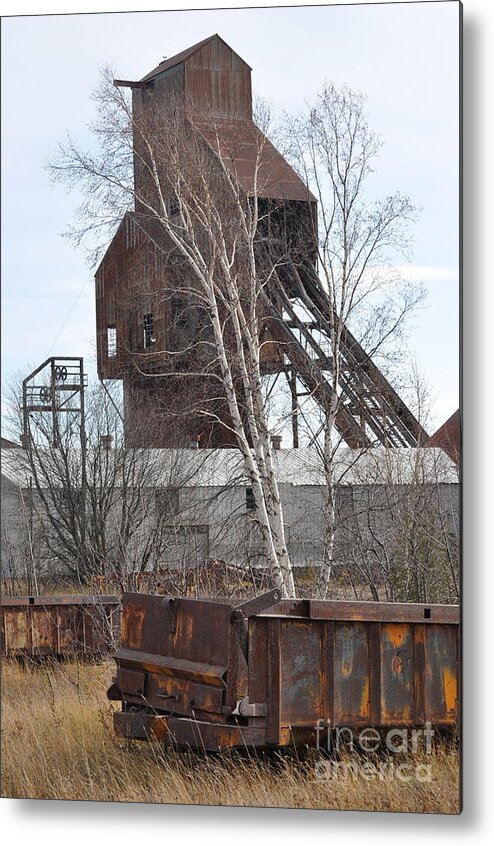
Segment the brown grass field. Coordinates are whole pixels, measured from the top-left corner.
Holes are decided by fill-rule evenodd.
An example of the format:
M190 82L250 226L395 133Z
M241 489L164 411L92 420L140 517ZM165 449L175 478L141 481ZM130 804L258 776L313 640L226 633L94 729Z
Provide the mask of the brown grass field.
M314 767L316 753L302 761L292 754L276 760L236 755L206 757L164 748L158 744L118 741L112 733L112 705L106 698L106 689L111 682L114 666L110 660L95 665L72 662L23 665L6 659L2 665L2 796L13 798L27 797L111 801L331 809L351 809L454 814L459 812L459 772L458 753L453 747L440 744L428 757L423 750L407 762L414 766L420 762L430 764L431 781L419 781L414 778L407 782L388 777L333 779L316 779Z

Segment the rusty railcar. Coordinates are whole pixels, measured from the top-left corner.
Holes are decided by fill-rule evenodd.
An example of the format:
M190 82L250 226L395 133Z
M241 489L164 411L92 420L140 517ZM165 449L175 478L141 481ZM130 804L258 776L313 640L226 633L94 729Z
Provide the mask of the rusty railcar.
M121 646L116 653L117 675L108 692L109 699L122 701L122 710L113 714L116 734L126 738L168 740L178 745L209 751L242 746L264 748L316 743L317 726L387 729L400 726L417 727L428 725L453 731L458 715L459 659L459 608L452 606L305 600L280 600L276 590L236 606L224 601L205 601L133 594L124 594Z
M97 655L113 651L119 640L120 628L120 599L116 596L63 595L53 596L1 597L1 631L2 653L8 656L40 657L45 656Z

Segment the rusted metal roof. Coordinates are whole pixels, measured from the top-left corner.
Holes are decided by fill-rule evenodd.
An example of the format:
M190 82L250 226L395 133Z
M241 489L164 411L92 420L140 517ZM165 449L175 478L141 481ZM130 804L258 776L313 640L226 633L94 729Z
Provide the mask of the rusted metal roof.
M214 34L190 47L171 57L164 60L155 68L143 77L140 81L141 83L148 82L157 76L171 68L188 60L201 49L211 42L216 39L220 41L233 53L251 70L250 66L217 34Z
M203 122L196 122L200 132L214 152L222 159L236 178L244 191L249 195L256 193L259 197L279 200L317 202L315 197L300 177L252 120L217 119L213 121ZM257 187L254 181L256 177Z

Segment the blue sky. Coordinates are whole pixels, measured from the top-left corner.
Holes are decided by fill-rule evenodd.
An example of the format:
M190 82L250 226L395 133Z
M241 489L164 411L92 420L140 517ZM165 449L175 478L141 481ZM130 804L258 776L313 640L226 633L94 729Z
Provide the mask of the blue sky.
M217 31L252 67L254 91L271 100L278 111L296 111L315 96L325 79L346 84L367 94L369 122L385 141L373 182L378 196L398 189L407 193L422 210L415 234L414 253L407 274L424 282L428 296L414 323L410 338L410 350L430 386L433 398L433 425L440 425L458 406L458 2L429 2L402 4L75 15L3 18L2 23L2 380L14 371L26 373L49 355L85 355L89 372L94 354L94 277L82 251L77 251L60 235L73 219L79 198L51 185L43 166L67 132L83 143L93 114L91 93L97 83L99 68L109 62L122 78L139 79L160 61Z

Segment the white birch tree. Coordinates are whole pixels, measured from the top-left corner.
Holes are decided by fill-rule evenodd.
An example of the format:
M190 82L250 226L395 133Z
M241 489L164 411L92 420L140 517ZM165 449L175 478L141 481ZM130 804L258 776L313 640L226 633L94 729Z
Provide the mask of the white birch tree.
M323 598L328 594L332 570L336 521L336 491L339 480L335 455L340 442L335 423L345 397L342 385L342 370L345 366L344 333L349 327L370 357L380 356L384 364L403 354L402 339L406 319L423 295L421 287L409 285L391 263L399 254L407 256L410 248L409 224L416 219L416 210L408 197L398 192L381 200L371 200L369 193L369 180L382 143L367 122L364 97L344 86L340 91L333 84L326 84L314 104L308 106L304 114L285 122L288 153L294 165L318 199L318 230L317 234L319 274L329 301L328 355L332 363L329 381L332 393L331 403L325 408L321 425L322 439L314 438L314 445L320 450L326 477L325 551L318 591Z
M166 104L153 104L153 108L133 109L126 90L113 86L111 70L106 70L96 97L98 117L93 129L96 139L95 152L85 152L69 139L49 166L54 177L82 190L81 225L71 233L78 240L110 231L126 210L134 208L136 221L146 229L153 228L165 256L174 250L183 260L188 271L185 290L207 314L211 329L211 340L203 344L208 353L198 378L205 374L218 380L219 392L226 398L232 430L242 455L257 504L257 519L273 583L287 598L295 595L293 576L286 543L280 494L275 474L261 374L261 327L260 298L269 278L271 268L259 265L255 244L258 225L257 193L264 135L255 133L256 152L250 192L244 193L235 175L235 137L226 150L215 130L214 120L207 115L188 114L183 104L170 98ZM200 410L205 415L216 415L209 406Z

